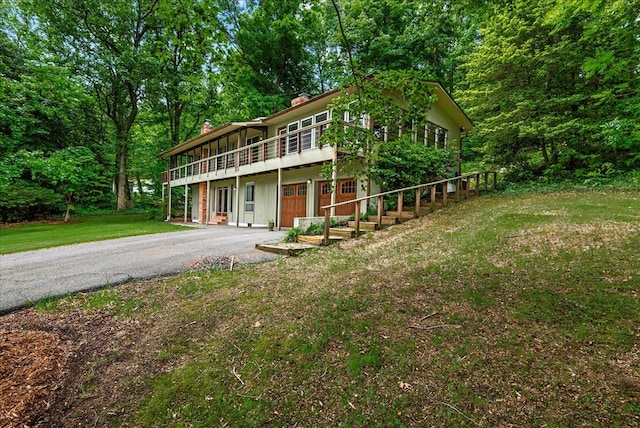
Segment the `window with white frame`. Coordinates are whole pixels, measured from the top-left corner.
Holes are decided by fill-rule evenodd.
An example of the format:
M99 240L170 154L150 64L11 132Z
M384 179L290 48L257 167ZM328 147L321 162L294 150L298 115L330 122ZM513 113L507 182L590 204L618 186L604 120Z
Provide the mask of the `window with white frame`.
M255 184L253 183L247 183L245 189L245 212L254 212L255 192Z
M287 155L297 153L298 149L298 140L299 134L296 132L299 128L299 122L293 122L288 125L287 132L291 134L287 138Z
M287 156L298 152L298 144L300 151L310 150L317 147L319 140L328 124L321 125L321 127L313 128L314 125L325 122L330 119L330 114L327 110L310 117L304 118L298 121L287 124L286 132L289 134L286 138L286 143L285 147Z
M329 111L324 111L314 116L314 124L318 124L328 121L330 117ZM327 128L329 124L325 123L325 124L318 126L315 130L315 145L319 141L322 136Z
M308 150L314 147L314 142L313 129L309 127L313 126L313 117L309 117L304 119L300 121L300 126L303 130L301 131L300 136L301 151ZM304 128L309 128L305 130Z
M442 127L431 122L427 122L424 128L424 144L431 147L438 148L446 148L448 141L448 130Z

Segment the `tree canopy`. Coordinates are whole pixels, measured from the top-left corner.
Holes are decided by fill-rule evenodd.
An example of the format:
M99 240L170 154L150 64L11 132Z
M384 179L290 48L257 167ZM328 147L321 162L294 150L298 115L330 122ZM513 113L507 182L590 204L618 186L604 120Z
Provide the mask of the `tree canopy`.
M0 5L0 189L6 194L27 186L55 191L52 181L32 178L30 169L13 161L20 150L41 153L44 158L71 147L86 147L100 166L100 188L111 182L116 191L114 198L107 190L102 201L122 209L132 205L132 183L150 179L157 183L163 165L155 155L195 134L206 117L216 124L268 115L288 106L289 100L303 92L314 95L336 87L354 85L353 77L388 71L402 77L414 72L439 81L457 98L477 127L466 140L465 159L508 170L513 179L529 179L540 175L586 177L610 174L640 167L640 0L613 1L501 0L497 2L392 0L250 0L239 2L228 0L146 0L101 2L94 0L8 0Z

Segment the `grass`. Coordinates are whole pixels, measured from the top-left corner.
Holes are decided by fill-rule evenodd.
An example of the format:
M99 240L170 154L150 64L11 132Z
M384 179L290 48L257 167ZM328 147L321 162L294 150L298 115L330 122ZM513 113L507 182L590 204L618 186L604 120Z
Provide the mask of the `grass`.
M428 216L380 231L367 239L359 239L268 265L242 267L236 270L202 272L108 289L103 296L66 298L49 307L47 326L67 317L70 309L90 317L97 312L116 316L134 345L122 350L113 366L91 367L91 390L104 401L87 403L85 419L68 419L69 425L95 420L94 409L113 426L617 426L640 426L640 192L609 189L554 192L495 194L456 204ZM136 311L124 312L121 302L136 301ZM71 399L80 415L84 401Z
M70 222L25 224L17 226L0 228L0 254L5 254L86 242L157 233L179 230L186 230L182 227L161 222L154 220L149 220L147 214L109 214L111 215L88 216L74 216Z

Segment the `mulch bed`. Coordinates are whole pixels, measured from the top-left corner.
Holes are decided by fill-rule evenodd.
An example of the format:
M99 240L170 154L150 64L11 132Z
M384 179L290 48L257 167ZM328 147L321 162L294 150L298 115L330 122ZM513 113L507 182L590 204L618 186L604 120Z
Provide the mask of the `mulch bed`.
M52 396L63 378L68 357L68 351L55 334L42 331L0 331L0 426L7 427L17 427L30 426L38 414L48 410L51 406Z

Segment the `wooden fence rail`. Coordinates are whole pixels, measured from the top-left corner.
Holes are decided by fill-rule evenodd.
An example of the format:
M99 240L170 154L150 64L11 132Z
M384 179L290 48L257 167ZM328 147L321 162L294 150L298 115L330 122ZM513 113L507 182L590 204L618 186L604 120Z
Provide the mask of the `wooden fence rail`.
M455 202L459 201L463 179L466 183L464 189L465 197L468 199L472 181L475 181L475 189L476 195L479 195L481 190L481 179L484 175L484 189L489 190L489 175L493 174L492 186L495 190L497 186L497 172L477 172L464 174L456 177L380 193L329 205L322 206L325 215L323 244L327 245L329 241L329 237L331 217L331 208L352 203L355 205L354 213L355 221L355 236L358 236L360 232L360 214L362 201L366 203L372 199L377 198L377 221L378 225L382 224L384 196L397 194L397 211L401 214L403 210L404 197L404 193L408 191L415 190L416 194L416 199L414 208L416 215L420 215L420 209L422 190L425 189L424 194L430 194L430 210L433 212L436 208L436 198L438 185L441 190L443 207L447 205L449 183L455 183Z

